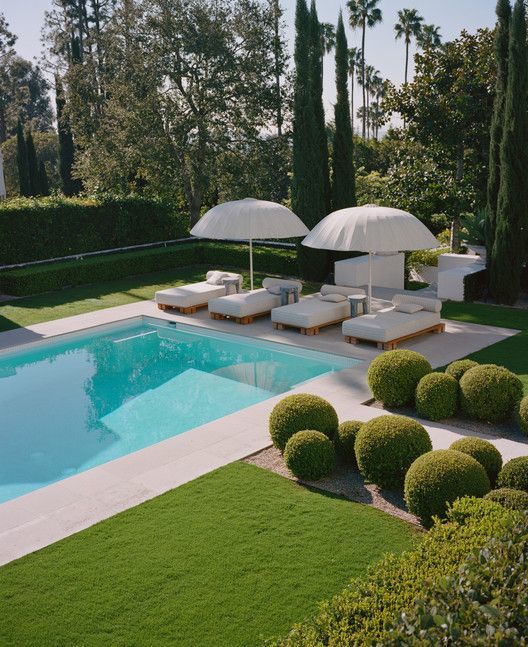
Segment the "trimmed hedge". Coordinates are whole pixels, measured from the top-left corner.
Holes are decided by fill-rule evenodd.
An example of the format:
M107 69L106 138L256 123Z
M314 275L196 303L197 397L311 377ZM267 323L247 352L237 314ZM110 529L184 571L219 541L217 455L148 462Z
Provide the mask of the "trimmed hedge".
M393 407L401 407L414 401L416 388L421 378L432 371L431 366L424 356L414 351L406 350L393 350L382 354L375 358L371 363L368 370L368 383L374 397L385 405Z
M511 510L519 510L521 511L528 510L528 492L507 487L503 487L491 491L485 495L484 499L496 502Z
M197 242L141 251L114 254L71 261L36 266L0 273L0 293L16 296L24 296L62 289L66 287L88 284L194 265L205 265L210 268L244 267L248 266L248 251L246 245L222 243L201 243ZM259 247L254 249L254 270L283 275L292 276L297 273L296 251Z
M502 466L502 458L501 454L493 444L486 440L474 437L464 437L454 442L450 447L450 449L459 451L475 458L484 468L490 480L492 487L495 483Z
M519 406L518 417L519 425L521 430L524 434L528 435L528 396L525 396L521 401Z
M288 636L273 643L278 647L320 647L324 645L358 645L391 644L391 626L402 612L412 611L415 601L422 598L431 585L457 573L469 554L484 547L491 537L507 533L514 523L523 518L521 513L508 510L496 503L479 499L463 499L456 501L447 514L447 521L436 523L414 549L397 556L389 554L371 567L366 578L353 578L345 589L330 600L322 603L313 617L294 627Z
M461 359L453 362L446 367L445 373L455 378L459 382L463 375L470 369L474 367L480 365L476 361L468 359Z
M284 452L284 458L286 465L292 474L298 478L308 480L318 480L327 476L331 473L335 465L335 450L332 441L324 434L318 431L312 430L306 430L295 433L287 442Z
M280 451L284 450L289 439L299 431L310 430L315 430L324 434L332 440L336 436L338 425L338 416L331 404L319 396L308 394L293 394L282 399L273 409L270 415L269 424L270 435L273 443Z
M450 375L443 373L429 373L422 378L418 384L415 397L416 405L416 409L419 415L434 421L452 417L457 410L459 385L455 378Z
M490 423L498 423L511 418L523 396L523 386L521 380L513 373L504 367L489 364L474 367L468 370L462 377L460 381L460 402L462 411L469 416Z
M355 442L358 432L364 422L355 420L347 421L340 424L335 439L336 453L337 451L338 456L348 464L355 466L357 464L354 450Z
M52 196L48 198L23 198L0 203L0 265L13 264L160 241L181 238L188 235L188 216L166 201L137 197L96 199L88 198L69 198Z
M477 460L468 455L461 452L450 449L431 451L419 457L410 467L405 477L404 494L406 503L410 512L420 518L426 525L430 524L434 516L444 517L450 503L463 496L472 496L481 497L490 491L490 482L485 470Z
M417 421L403 416L385 415L373 419L360 427L355 443L355 451L357 463L361 473L367 480L380 486L390 488L397 487L403 484L406 472L414 461L420 456L432 450L431 440L425 428Z
M497 480L497 484L499 488L507 487L528 492L528 456L523 456L514 458L506 463L500 472Z

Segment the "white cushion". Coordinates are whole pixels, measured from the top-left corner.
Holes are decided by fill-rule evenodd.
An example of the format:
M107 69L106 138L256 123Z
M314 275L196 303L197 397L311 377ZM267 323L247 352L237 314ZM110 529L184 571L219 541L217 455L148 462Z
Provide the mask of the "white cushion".
M395 294L392 300L393 305L397 306L403 304L413 303L422 306L425 311L441 313L442 303L440 300L406 294Z
M413 314L420 311L424 309L423 306L413 303L403 303L395 306L394 311L409 314Z
M208 272L206 282L212 285L221 285L222 283L222 279L227 277L228 276L226 272L216 271L211 271L213 272Z
M347 301L347 297L341 294L327 294L325 295L321 294L319 298L323 301L331 302L336 303Z
M275 308L272 310L271 317L273 322L300 328L309 328L321 326L326 324L344 319L350 316L350 307L347 300L339 302L323 301L320 294L308 296L297 303Z
M393 307L379 312L358 317L343 322L342 329L343 335L380 342L387 342L429 328L441 322L439 313L423 310L412 315L396 312Z
M155 302L159 304L174 307L184 308L191 307L208 303L210 299L225 295L225 288L221 286L212 285L204 281L197 283L163 290L155 292Z
M268 312L281 305L281 297L279 296L270 294L267 289L259 289L251 292L247 292L220 297L209 301L209 310L210 312L238 318Z
M346 297L354 295L364 295L366 294L364 290L360 288L344 286L330 285L323 285L320 291L322 295L335 294L340 294Z

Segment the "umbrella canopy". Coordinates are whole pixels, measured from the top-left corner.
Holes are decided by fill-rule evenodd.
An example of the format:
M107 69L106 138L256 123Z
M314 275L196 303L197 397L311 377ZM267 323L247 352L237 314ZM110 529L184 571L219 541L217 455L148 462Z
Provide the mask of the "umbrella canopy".
M3 163L3 155L1 150L0 153L0 199L5 199L6 197L6 190L4 178Z
M191 230L191 236L223 240L248 240L250 247L250 268L251 288L253 291L253 268L252 243L254 239L265 238L293 238L307 235L309 231L302 221L290 210L281 204L249 198L242 200L224 203L216 206L209 210Z
M412 215L402 210L374 205L365 205L358 207L348 208L331 213L318 224L302 242L303 245L314 248L336 251L360 251L369 253L369 306L372 294L372 267L371 254L378 252L394 252L427 249L438 247L438 241L422 222Z

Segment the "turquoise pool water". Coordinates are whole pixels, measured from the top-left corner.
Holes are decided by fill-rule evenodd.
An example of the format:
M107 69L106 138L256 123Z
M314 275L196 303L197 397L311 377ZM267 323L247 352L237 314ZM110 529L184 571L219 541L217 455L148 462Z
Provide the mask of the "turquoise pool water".
M305 381L328 372L354 366L356 360L206 330L191 326L146 320L130 324L101 328L52 341L35 344L27 349L0 354L0 503L148 446L282 393Z

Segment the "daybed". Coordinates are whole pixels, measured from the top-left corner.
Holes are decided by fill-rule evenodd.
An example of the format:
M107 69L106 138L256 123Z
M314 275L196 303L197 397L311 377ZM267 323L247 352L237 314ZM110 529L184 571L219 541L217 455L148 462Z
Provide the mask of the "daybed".
M315 335L319 333L320 328L340 323L346 319L350 318L351 310L348 299L348 295L365 295L365 291L359 288L329 285L323 285L319 293L307 297L297 303L284 306L273 309L271 316L274 328L281 330L285 328L297 328L302 334Z
M242 285L242 275L233 273L218 271L208 271L204 281L179 287L171 288L156 292L155 299L159 309L164 310L171 308L177 309L184 314L194 314L198 308L206 307L211 299L226 295L226 291L224 283L224 279L238 279L240 289Z
M408 295L396 294L392 300L393 306L372 314L365 315L345 321L342 326L343 335L348 343L356 343L360 340L364 340L377 342L378 347L388 351L397 347L397 343L428 332L439 333L444 332L446 326L440 321L442 304L440 300Z
M275 308L281 306L281 287L297 288L299 295L302 290L302 284L298 281L266 277L263 281L263 288L247 292L216 298L209 302L209 311L212 319L231 319L240 324L251 324L255 317L267 315Z

